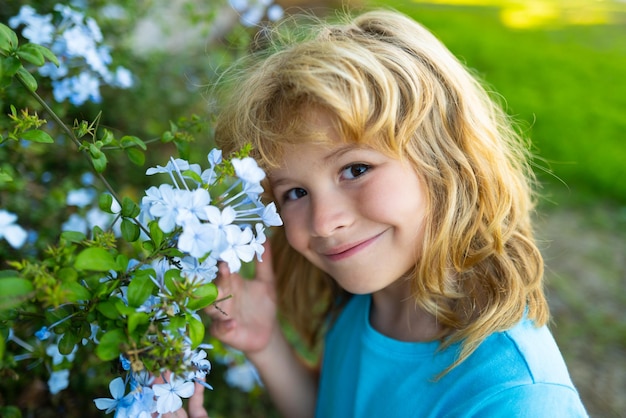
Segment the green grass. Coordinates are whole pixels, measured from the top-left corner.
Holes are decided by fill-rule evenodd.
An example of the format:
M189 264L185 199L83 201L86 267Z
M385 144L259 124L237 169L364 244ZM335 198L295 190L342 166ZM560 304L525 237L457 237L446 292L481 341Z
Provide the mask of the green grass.
M519 120L531 138L537 155L538 172L542 180L549 183L562 181L571 189L589 199L601 197L621 203L626 203L626 124L626 25L564 26L554 28L512 29L502 25L497 7L431 5L403 0L390 2L370 1L368 5L387 4L413 17L433 31L460 59L477 72L484 81L505 98L509 113ZM553 173L545 176L544 169Z

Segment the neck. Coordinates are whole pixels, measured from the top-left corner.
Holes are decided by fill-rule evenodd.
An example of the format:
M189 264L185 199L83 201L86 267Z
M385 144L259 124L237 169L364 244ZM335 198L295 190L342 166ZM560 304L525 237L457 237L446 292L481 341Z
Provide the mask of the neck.
M425 342L435 340L441 331L441 327L437 324L436 318L419 307L411 296L409 283L402 280L400 280L391 286L372 294L372 305L370 311L370 325L379 332L391 338L402 341Z

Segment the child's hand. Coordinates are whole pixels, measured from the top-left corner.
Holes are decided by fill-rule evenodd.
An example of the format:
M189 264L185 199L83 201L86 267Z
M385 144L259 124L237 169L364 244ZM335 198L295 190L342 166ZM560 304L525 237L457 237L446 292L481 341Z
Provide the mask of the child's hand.
M220 264L218 277L215 282L218 287L218 300L222 298L231 297L206 308L206 312L212 319L211 334L226 344L247 354L257 353L267 347L275 327L279 326L276 319L276 302L273 265L269 243L266 241L263 262L256 262L256 278L250 280L244 279L237 274L231 274L225 262Z

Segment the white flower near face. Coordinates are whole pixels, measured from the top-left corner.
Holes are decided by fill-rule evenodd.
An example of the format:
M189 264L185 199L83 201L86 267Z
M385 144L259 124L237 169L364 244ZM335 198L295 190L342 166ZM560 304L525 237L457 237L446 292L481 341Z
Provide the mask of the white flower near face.
M236 174L236 176L246 183L254 183L252 184L260 183L265 177L265 172L259 167L257 163L252 157L247 157L242 159L232 159L232 164Z
M171 374L170 381L163 384L157 384L153 385L153 389L154 393L157 398L157 412L162 414L163 413L174 412L182 407L182 398L188 398L194 394L194 382L188 381Z
M261 217L263 222L268 226L280 226L283 224L282 220L280 216L277 212L276 206L274 202L271 202L264 208Z
M200 258L222 246L221 242L225 239L222 238L223 233L213 225L196 221L186 223L183 227L183 231L178 240L178 249L196 258Z
M182 191L178 194L181 198L179 204L180 208L176 220L176 224L183 225L189 221L202 220L206 220L205 208L210 205L211 198L209 193L207 190L199 188L192 191Z
M229 247L220 254L220 258L227 263L231 272L238 272L241 267L242 262L251 262L256 253L255 249L251 243L253 236L252 230L248 227L242 230L234 226L231 228L226 228L226 237Z

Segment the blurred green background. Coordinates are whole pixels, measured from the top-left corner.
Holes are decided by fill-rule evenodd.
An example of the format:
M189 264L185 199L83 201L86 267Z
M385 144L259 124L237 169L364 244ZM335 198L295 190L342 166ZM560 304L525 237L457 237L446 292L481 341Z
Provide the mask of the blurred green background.
M464 62L507 102L507 109L533 141L536 170L543 186L536 219L537 233L546 261L546 282L553 315L551 326L588 411L592 417L626 417L626 292L626 137L626 2L593 0L475 0L426 1L334 0L278 0L288 12L308 10L331 15L334 8L392 7L408 14L429 28ZM211 50L205 41L210 30L202 27L204 1L158 1L128 2L127 9L133 11L124 25L110 25L104 37L111 37L128 52L123 64L142 77L134 93L105 92L103 124L148 139L168 129L168 120L193 113L208 114L205 89L218 65L227 56ZM247 394L221 385L218 378L212 378L217 390L207 393L206 404L212 417L267 417L276 416L262 390ZM157 20L170 29L159 40L163 47L138 51L138 44L122 28L133 27L136 35L145 19ZM143 177L142 170L114 165L112 182L130 196L142 190L132 179ZM66 411L92 408L90 394L83 393L88 400L78 408L75 400L47 400L47 404L64 403ZM60 162L48 169L78 171L73 162L64 160L67 152L60 149L57 156ZM148 157L148 164L160 164L174 150L166 146ZM0 10L2 21L16 12L20 3L55 3L17 1ZM205 154L210 142L191 143L192 154ZM86 374L71 386L87 390L93 379ZM104 106L94 105L80 110L80 115L93 113ZM19 396L41 396L35 387ZM42 212L41 218L57 225L59 221ZM176 13L159 13L177 7ZM131 20L142 15L141 23ZM107 2L93 0L93 5Z

